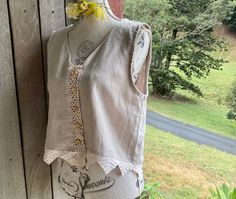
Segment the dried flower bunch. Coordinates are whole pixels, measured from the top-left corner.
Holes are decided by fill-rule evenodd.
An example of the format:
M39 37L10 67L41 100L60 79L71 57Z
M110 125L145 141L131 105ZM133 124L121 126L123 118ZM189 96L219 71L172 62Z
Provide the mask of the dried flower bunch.
M78 1L73 3L71 2L67 4L66 9L66 13L68 17L68 18L75 19L75 20L82 16L86 16L93 15L98 19L104 20L104 14L103 9L102 9L100 4L97 3L92 1L88 2L85 0L80 0Z

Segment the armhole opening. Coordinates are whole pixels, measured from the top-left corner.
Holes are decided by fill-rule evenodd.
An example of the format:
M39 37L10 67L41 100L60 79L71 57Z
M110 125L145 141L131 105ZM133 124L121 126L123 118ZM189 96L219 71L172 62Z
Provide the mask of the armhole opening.
M148 87L148 79L151 61L152 53L152 38L151 29L149 25L145 23L142 23L138 28L136 31L135 38L133 45L131 61L130 72L132 84L137 93L143 97L149 96L147 95L149 94ZM136 74L134 74L134 60L137 54L136 53L135 48L137 44L139 35L142 30L143 32L143 29L148 32L149 36L149 45L148 49L147 54L142 64L138 73Z

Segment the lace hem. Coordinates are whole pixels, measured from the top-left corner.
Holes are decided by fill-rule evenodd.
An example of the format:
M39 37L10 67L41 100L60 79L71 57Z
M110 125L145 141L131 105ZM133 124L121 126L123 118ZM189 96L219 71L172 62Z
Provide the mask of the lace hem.
M123 162L110 158L102 156L97 155L87 151L86 156L87 160L86 164L83 157L77 150L76 152L55 150L45 150L43 161L49 165L58 157L66 161L70 164L76 166L85 166L88 170L91 164L97 163L100 165L105 173L108 174L114 169L118 166L122 175L124 175L129 171L131 170L137 173L140 182L143 178L143 174L142 165L134 165L130 163L127 163Z

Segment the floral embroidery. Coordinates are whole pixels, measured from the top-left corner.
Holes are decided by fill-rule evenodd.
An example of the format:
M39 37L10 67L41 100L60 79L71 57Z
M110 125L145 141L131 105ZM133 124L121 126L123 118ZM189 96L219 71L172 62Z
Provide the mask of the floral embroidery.
M75 60L76 64L83 64L87 57L88 57L95 47L94 43L88 40L86 40L82 42L78 47L76 51L77 57Z
M73 140L76 151L79 151L79 154L81 154L82 158L85 157L86 151L84 136L84 130L82 118L81 114L80 103L79 86L79 82L80 74L81 70L80 65L70 65L69 69L68 82L68 89L70 98L72 114L72 118L73 130L74 140Z

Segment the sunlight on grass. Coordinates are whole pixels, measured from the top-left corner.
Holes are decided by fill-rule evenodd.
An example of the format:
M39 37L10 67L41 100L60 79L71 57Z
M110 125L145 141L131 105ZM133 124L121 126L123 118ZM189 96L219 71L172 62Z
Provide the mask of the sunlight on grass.
M206 129L210 131L236 139L236 121L228 120L225 116L228 110L225 106L204 100L180 101L181 100L176 101L164 99L159 97L149 96L148 99L148 109L155 111L164 115L186 123Z
M194 199L198 198L205 199L208 194L208 188L214 186L214 183L218 184L228 180L236 180L236 160L235 156L216 150L216 149L201 145L173 136L172 134L163 132L148 125L146 126L145 145L144 174L146 182L155 182L157 181L161 183L161 191L166 197L164 198L183 199Z
M200 88L204 96L204 99L212 101L218 104L224 104L225 106L225 99L228 93L231 88L233 81L236 80L236 62L231 62L229 63L225 63L222 68L224 70L212 70L209 76L205 78L200 79L194 78L193 77L192 82ZM190 93L179 89L177 92L178 94L183 95L190 98L196 99L198 98L194 96Z
M222 27L214 32L219 37L225 36L226 40L230 44L229 51L223 52L218 52L212 53L214 57L223 58L226 60L229 60L229 63L225 63L222 68L224 70L212 70L209 76L205 78L198 79L196 78L192 78L191 82L198 86L201 90L204 95L204 98L199 98L187 91L181 90L180 89L176 90L176 100L168 100L158 96L154 96L151 94L152 90L151 85L149 89L150 91L150 96L148 98L148 109L155 111L174 119L209 130L216 133L230 137L236 139L236 122L226 118L226 114L230 111L229 110L226 105L226 101L225 100L234 80L236 80L236 36L232 34ZM178 69L171 69L181 73Z
M146 182L159 182L161 186L160 190L164 195L166 199L206 199L209 193L208 191L209 187L214 187L214 183L220 185L224 182L233 181L236 185L236 156L231 155L207 146L202 145L179 138L169 133L164 132L147 125L146 128L145 145L144 174ZM148 109L162 114L173 119L175 119L231 138L236 139L236 122L225 117L229 110L226 105L225 100L234 80L236 80L236 36L232 34L222 27L214 33L219 37L224 36L230 44L228 52L217 52L211 53L213 57L222 58L230 61L222 66L222 70L212 70L209 76L201 79L193 78L190 81L199 87L204 95L204 98L199 98L189 92L178 89L176 92L175 100L169 100L165 98L151 94L152 90L151 85L149 89L150 93L147 104ZM181 73L178 69L172 68L171 69Z

